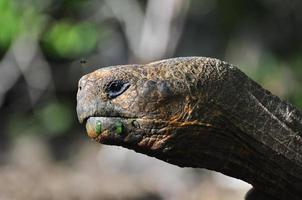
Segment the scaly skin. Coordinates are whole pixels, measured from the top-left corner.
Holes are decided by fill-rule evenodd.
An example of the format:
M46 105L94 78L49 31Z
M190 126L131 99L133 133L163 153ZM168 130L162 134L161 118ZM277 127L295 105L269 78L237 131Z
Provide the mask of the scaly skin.
M279 99L250 79L234 66L216 59L196 57L170 59L143 65L126 65L103 68L82 77L79 83L77 111L80 122L85 123L89 136L100 143L114 145L119 145L182 167L194 167L205 168L221 172L227 175L241 179L252 184L255 188L246 199L261 195L265 198L278 199L302 199L302 193L302 116L299 110L290 104Z

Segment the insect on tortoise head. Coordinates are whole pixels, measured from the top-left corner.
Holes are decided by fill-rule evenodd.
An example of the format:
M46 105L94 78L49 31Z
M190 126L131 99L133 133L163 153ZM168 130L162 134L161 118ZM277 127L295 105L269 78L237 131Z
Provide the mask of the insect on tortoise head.
M165 154L165 161L169 152L173 149L181 148L186 142L194 144L194 133L197 137L202 131L204 137L199 136L195 143L200 145L200 139L206 138L205 143L211 142L209 135L211 133L219 132L219 129L224 129L221 124L220 113L213 108L210 96L210 94L201 91L209 85L207 78L201 78L200 75L206 76L210 74L213 68L217 64L217 60L213 59L197 59L193 57L188 58L172 59L165 60L144 65L125 65L102 68L82 77L79 83L77 98L77 111L80 122L85 123L88 135L97 141L104 144L120 145L153 156L160 158ZM192 134L187 142L185 135ZM210 82L215 85L215 80ZM178 162L172 159L170 162ZM219 64L223 63L219 60ZM174 143L178 140L178 144Z

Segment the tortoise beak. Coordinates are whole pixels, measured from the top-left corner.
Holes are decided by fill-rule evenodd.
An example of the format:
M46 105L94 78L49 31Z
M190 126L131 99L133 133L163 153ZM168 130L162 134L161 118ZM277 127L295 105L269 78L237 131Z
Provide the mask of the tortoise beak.
M79 81L77 95L77 105L76 109L79 122L82 123L91 116L93 116L96 114L98 105L96 95L93 94L94 88L93 90L94 86L91 81L90 83L86 77L88 77L87 76L83 76Z

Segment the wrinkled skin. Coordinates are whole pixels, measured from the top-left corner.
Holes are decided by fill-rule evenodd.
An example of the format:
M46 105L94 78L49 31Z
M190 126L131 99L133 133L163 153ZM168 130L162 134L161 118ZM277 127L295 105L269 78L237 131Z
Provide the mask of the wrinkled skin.
M198 167L212 169L234 177L239 178L253 184L255 189L249 193L248 200L254 196L273 199L300 199L302 192L302 164L301 133L302 121L301 113L291 105L280 100L251 80L235 67L219 60L199 57L190 57L165 60L143 65L126 65L103 68L82 77L79 83L77 111L80 122L85 123L88 135L95 140L103 144L118 145L152 156L173 164L184 167Z

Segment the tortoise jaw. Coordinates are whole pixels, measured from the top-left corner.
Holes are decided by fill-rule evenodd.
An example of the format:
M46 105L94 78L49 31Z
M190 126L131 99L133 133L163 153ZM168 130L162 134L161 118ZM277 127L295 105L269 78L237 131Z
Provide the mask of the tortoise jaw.
M128 126L130 118L112 117L97 117L91 116L93 117L88 117L86 121L86 129L88 136L92 138L96 138L101 135L108 135L109 133L112 135L118 135L120 136L124 134L125 130L124 131L124 126Z
M154 119L138 118L111 117L96 117L92 116L87 118L86 123L86 130L89 137L98 142L104 144L115 145L119 145L127 147L128 145L132 145L137 146L142 141L144 137L148 137L148 135L156 134L156 132L162 128L167 126L167 123L168 122Z

